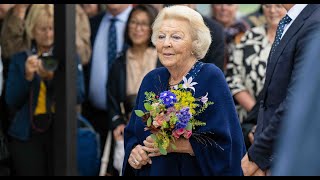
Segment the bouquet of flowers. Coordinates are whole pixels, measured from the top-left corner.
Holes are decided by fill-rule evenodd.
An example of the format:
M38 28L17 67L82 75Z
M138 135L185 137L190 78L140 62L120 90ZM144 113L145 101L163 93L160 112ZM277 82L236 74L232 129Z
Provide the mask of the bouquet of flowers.
M195 98L192 93L189 89L195 91L194 85L199 84L196 82L192 82L192 76L187 80L184 76L183 79L184 83L174 86L174 88L170 90L161 92L160 95L157 95L153 92L145 92L146 99L144 101L144 105L146 112L139 110L135 110L135 114L143 119L141 120L147 124L145 130L150 130L152 134L151 135L156 145L159 149L161 154L166 155L167 153L167 148L171 145L172 150L176 148L174 144L175 140L182 137L188 139L189 139L192 134L192 130L197 126L203 126L207 124L194 118L205 110L208 106L214 104L207 99L208 93L206 95L199 98Z

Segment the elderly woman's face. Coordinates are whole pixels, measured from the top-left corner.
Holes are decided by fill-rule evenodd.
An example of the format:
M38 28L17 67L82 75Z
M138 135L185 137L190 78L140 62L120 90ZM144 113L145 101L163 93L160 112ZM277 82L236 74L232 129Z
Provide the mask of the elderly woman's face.
M35 25L33 31L33 36L38 46L47 48L52 46L53 44L54 38L54 34L53 19L51 18L41 17L43 18L39 18L38 22Z
M188 59L193 58L191 54L192 50L192 40L189 23L185 20L173 19L165 19L162 24L160 28L158 36L155 44L158 54L160 60L162 64L166 67L170 67L183 66Z
M134 46L135 45L143 45L147 46L150 40L151 32L150 21L148 16L146 12L138 10L138 11L133 12L133 13L129 21L129 36Z
M276 28L281 19L284 17L287 11L286 10L281 4L264 4L262 5L263 9L263 12L266 19L267 23L270 27L272 27Z

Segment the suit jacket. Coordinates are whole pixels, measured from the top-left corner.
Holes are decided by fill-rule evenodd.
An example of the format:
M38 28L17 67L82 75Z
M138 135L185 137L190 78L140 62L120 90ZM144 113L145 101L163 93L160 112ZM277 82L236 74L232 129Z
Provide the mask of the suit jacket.
M103 12L98 15L91 18L90 19L91 37L90 36L91 43L91 47L93 47L99 27L104 15L105 15L105 12ZM83 70L84 70L85 88L87 89L86 93L86 97L88 97L89 91L89 84L91 69L92 59L92 55L91 58L89 62L86 66L85 65Z
M296 81L301 75L301 69L309 59L304 58L304 52L307 50L305 45L312 39L312 31L320 25L320 5L316 4L308 4L294 21L287 31L284 35L271 58L269 56L264 88L263 99L260 103L260 106L254 144L249 148L248 153L250 160L253 161L263 170L269 169L275 157L277 157L273 153L274 144L278 137L280 126L284 116L287 112L288 106L296 96L296 92L294 88Z
M304 68L303 74L297 84L297 95L293 102L289 107L288 117L287 115L284 120L283 130L280 135L281 135L279 143L277 145L277 153L279 153L279 157L275 163L275 167L272 171L273 175L280 176L286 175L301 176L320 176L319 167L320 157L318 151L320 149L319 132L320 123L319 119L320 115L320 101L314 99L318 96L320 89L320 70L319 72L320 63L319 59L320 55L319 46L320 48L320 25L318 31L311 33L315 36L308 46L305 58L309 60Z
M91 39L91 47L94 47L94 45L96 37L98 31L102 20L105 14L105 12L103 12L99 14L98 15L91 18L90 18L91 36L90 41ZM84 66L84 70L85 84L85 88L87 89L86 94L86 100L88 99L89 91L89 85L91 71L92 57L91 55L91 59L88 64L89 65ZM128 48L127 44L124 43L123 47L123 51L124 51Z

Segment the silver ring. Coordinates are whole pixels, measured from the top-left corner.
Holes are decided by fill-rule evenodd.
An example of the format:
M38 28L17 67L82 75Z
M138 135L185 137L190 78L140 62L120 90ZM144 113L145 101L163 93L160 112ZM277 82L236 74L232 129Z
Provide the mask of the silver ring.
M134 159L134 164L138 165L137 164L140 162L136 159Z
M133 164L137 165L139 162L138 160L134 159L132 161Z

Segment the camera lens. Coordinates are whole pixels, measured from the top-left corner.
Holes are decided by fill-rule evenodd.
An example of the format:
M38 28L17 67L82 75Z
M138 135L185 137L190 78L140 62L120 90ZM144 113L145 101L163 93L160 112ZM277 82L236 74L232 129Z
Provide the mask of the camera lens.
M44 53L40 56L40 60L41 59L43 63L42 63L44 68L48 71L54 71L56 70L58 66L58 62L57 59L53 58L55 57L48 53Z

